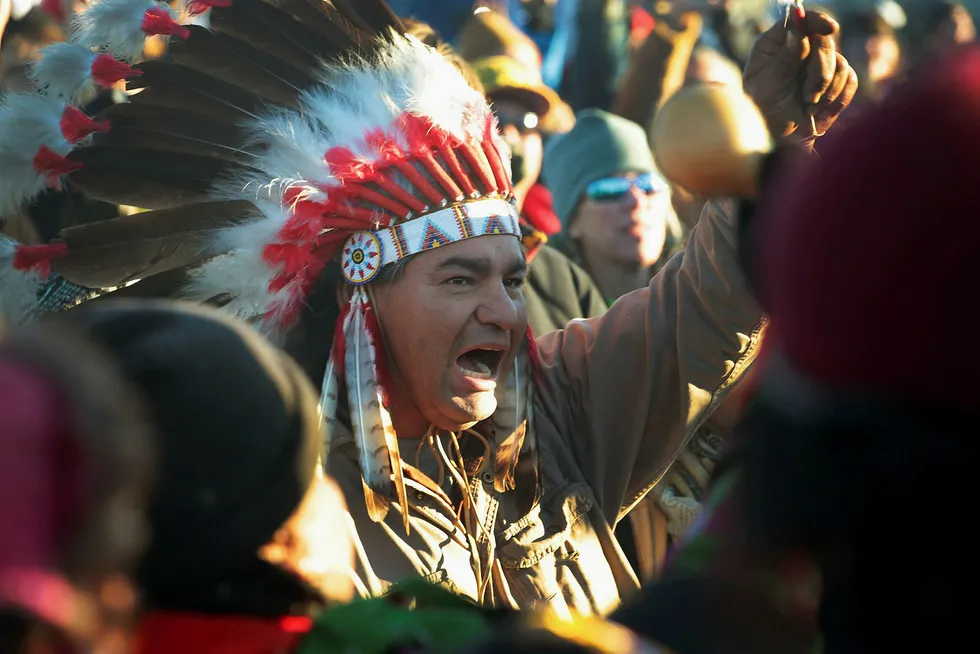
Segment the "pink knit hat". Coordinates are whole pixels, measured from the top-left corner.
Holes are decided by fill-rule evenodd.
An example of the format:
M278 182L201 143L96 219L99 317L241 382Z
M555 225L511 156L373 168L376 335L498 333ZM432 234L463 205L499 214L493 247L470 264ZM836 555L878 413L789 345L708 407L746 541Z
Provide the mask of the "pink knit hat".
M125 578L142 552L146 534L142 508L152 459L150 435L137 398L107 360L70 334L37 327L32 334L18 334L0 343L0 534L0 611L14 611L58 628L60 633L78 643L117 643L105 651L120 652L135 614L135 596Z
M834 389L866 389L910 399L971 408L978 407L973 386L980 366L980 345L974 315L980 296L980 213L977 208L980 185L980 47L971 47L928 69L894 92L880 108L869 112L822 149L821 158L800 175L798 171L776 181L762 201L759 273L762 298L773 319L770 340L798 373Z

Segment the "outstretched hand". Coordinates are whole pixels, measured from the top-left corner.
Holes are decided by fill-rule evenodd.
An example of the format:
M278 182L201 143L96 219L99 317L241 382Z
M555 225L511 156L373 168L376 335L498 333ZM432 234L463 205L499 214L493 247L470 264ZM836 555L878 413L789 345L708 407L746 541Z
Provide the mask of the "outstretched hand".
M858 87L857 74L837 50L835 40L840 26L825 13L807 13L806 34L802 35L791 24L786 27L779 21L758 38L752 48L743 76L745 91L758 105L774 138L778 140L803 141L825 134L853 99Z

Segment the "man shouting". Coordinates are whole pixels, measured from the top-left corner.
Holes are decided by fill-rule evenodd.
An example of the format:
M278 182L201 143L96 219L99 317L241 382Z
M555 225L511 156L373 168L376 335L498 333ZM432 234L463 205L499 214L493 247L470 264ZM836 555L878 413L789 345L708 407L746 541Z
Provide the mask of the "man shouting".
M44 185L31 175L39 160L48 179L63 177L109 201L154 209L112 225L81 226L46 247L6 246L14 277L28 289L54 271L73 284L121 285L137 276L145 278L122 293L154 288L154 274L169 267L190 278L180 295L212 301L288 342L306 315L327 314L335 301L341 304L330 351L322 378L321 411L329 438L328 471L344 492L350 519L334 528L353 532L357 558L356 583L361 594L379 594L406 576L419 574L487 605L521 608L547 606L561 613L606 613L639 584L613 537L613 526L653 485L751 362L758 346L762 315L738 269L731 209L709 204L686 248L643 288L623 297L600 318L577 322L536 342L528 330L522 290L527 271L505 149L488 104L441 55L404 34L404 27L380 0L323 4L315 12L302 0L271 1L278 27L254 31L263 55L238 56L243 6L213 7L211 31L172 25L155 9L142 20L111 28L116 15L94 0L85 5L76 41L101 53L133 57L144 30L152 27L202 47L173 46L176 63L162 60L138 81L146 90L114 109L111 124L93 124L66 110L75 131L109 131L93 140L53 141L22 157L25 199ZM853 72L833 48L836 25L815 14L802 37L778 25L762 36L747 67L746 84L778 137L807 143L828 128L853 95ZM7 109L27 125L51 95ZM131 131L164 135L132 145ZM149 229L166 248L143 247ZM308 372L315 370L304 351L292 350ZM42 64L34 73L41 85L52 85ZM331 274L340 284L317 298ZM97 269L84 267L95 251L102 253ZM247 125L246 134L227 128L224 122ZM30 308L23 294L13 308ZM198 242L179 248L182 236Z

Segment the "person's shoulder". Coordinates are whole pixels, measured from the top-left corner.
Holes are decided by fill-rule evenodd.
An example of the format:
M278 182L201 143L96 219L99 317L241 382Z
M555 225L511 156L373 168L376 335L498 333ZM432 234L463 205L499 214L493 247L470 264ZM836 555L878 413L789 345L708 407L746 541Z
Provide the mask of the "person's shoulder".
M556 281L562 279L573 282L577 286L581 286L581 280L585 280L591 285L591 279L586 271L563 252L547 243L539 248L532 265L533 274L539 276L545 276Z

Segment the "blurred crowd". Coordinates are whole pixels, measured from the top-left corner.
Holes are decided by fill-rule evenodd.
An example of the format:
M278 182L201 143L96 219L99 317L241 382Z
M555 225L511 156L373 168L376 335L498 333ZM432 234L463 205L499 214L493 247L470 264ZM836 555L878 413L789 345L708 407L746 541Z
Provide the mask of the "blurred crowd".
M429 543L457 539L495 589L507 575L511 598L471 593L450 564L395 535L400 516L368 534L358 461L323 445L325 380L339 308L312 312L285 341L273 342L219 309L168 299L170 285L139 298L132 280L91 291L94 299L34 323L0 303L0 468L0 652L181 654L513 651L838 654L970 648L977 576L969 535L979 402L966 375L980 363L974 318L980 218L972 192L980 179L980 61L974 19L980 6L949 0L837 0L803 4L810 26L792 31L799 4L739 0L388 0L410 34L442 55L489 103L506 149L527 275L520 292L530 332L541 338L542 382L546 419L562 437L587 423L603 437L541 454L542 475L525 511L466 533L479 502L447 491L453 525L425 505L411 509L431 522L411 528ZM69 39L75 0L0 0L0 100L33 90L32 63L42 48ZM44 247L83 226L139 215L152 207L98 200L69 183L50 188L0 221L0 240ZM421 499L428 487L480 485L476 437L449 447L436 438L418 463L429 429L407 474L409 496ZM717 151L738 151L750 122L726 102L748 97L758 104L772 143L759 159L732 159L721 173L714 169ZM133 97L125 81L91 92L78 106L93 117ZM172 61L167 39L158 35L146 41L143 61ZM669 147L696 151L685 175L659 155ZM766 84L787 68L790 101ZM428 575L402 575L402 558L431 567ZM518 555L509 539L521 527L533 543ZM337 276L314 292L340 297ZM783 127L787 103L807 108ZM694 99L719 110L676 110ZM718 341L726 357L698 358ZM534 570L516 584L508 567ZM207 29L211 17L203 12L187 19ZM754 180L749 186L720 183L740 175ZM669 357L648 343L670 339ZM669 127L682 143L657 142Z

